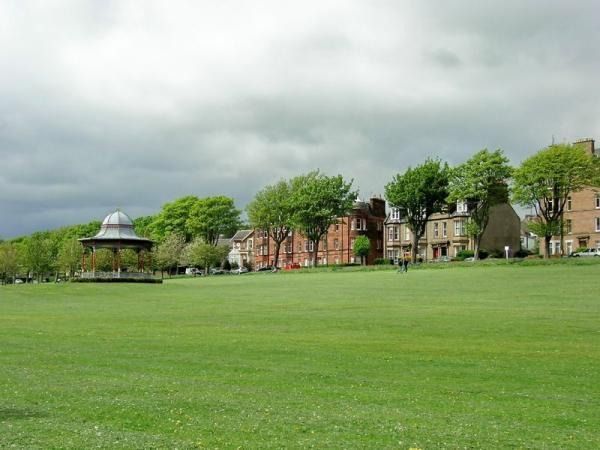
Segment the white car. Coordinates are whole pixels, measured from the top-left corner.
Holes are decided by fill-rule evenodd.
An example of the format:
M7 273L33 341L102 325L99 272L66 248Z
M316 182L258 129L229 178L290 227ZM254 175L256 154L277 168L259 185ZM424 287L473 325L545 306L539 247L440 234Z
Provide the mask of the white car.
M596 248L589 248L582 251L576 252L571 255L574 257L587 257L600 256L600 249Z

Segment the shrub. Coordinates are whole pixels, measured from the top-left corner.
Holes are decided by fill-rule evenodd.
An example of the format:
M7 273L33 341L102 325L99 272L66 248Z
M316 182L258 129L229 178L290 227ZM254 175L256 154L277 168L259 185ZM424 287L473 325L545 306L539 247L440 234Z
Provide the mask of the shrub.
M505 254L502 250L496 249L493 250L489 252L489 257L494 258L504 258L505 256Z
M588 248L584 246L580 247L579 247L574 251L577 252L582 252L587 250Z
M520 258L524 258L529 256L533 254L532 253L530 250L524 249L520 249L514 253L514 257Z
M393 260L386 258L378 258L374 260L374 264L377 265L388 265L393 264Z
M232 267L228 259L225 259L222 265L222 269L226 271L230 271Z
M467 258L468 258L474 257L474 251L470 250L460 250L456 255L456 259L462 261L463 261ZM481 250L480 253L481 255Z

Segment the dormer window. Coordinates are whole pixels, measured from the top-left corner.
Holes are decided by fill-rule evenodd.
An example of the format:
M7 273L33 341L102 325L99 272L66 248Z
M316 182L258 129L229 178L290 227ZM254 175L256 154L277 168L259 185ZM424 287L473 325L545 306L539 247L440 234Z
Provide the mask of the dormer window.
M393 208L391 211L391 219L399 220L400 218L400 210L397 208Z
M459 213L464 213L468 212L468 207L466 202L462 201L458 201L456 205L457 205L456 211Z

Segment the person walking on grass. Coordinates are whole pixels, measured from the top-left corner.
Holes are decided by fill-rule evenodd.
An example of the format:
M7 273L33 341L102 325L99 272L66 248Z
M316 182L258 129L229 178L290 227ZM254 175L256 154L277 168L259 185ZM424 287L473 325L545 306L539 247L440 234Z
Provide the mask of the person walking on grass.
M402 263L403 267L403 270L406 274L408 270L409 261L408 257L405 256L403 259Z

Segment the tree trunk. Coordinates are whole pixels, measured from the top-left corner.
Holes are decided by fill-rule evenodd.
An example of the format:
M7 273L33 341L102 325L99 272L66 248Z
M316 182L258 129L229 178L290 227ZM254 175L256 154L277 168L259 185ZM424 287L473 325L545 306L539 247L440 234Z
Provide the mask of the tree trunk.
M413 240L411 252L411 260L414 265L417 261L418 244L420 236L418 236L416 232L413 231Z
M314 241L313 254L313 267L317 267L318 253L318 251L320 239Z
M550 244L551 238L553 236L544 236L544 252L543 256L545 259L550 257L550 248L551 242Z
M274 265L273 270L275 273L278 269L278 267L280 252L281 242L275 241L274 242L275 246L274 253Z
M480 244L482 236L481 234L474 237L474 259L475 261L479 260L479 256Z

